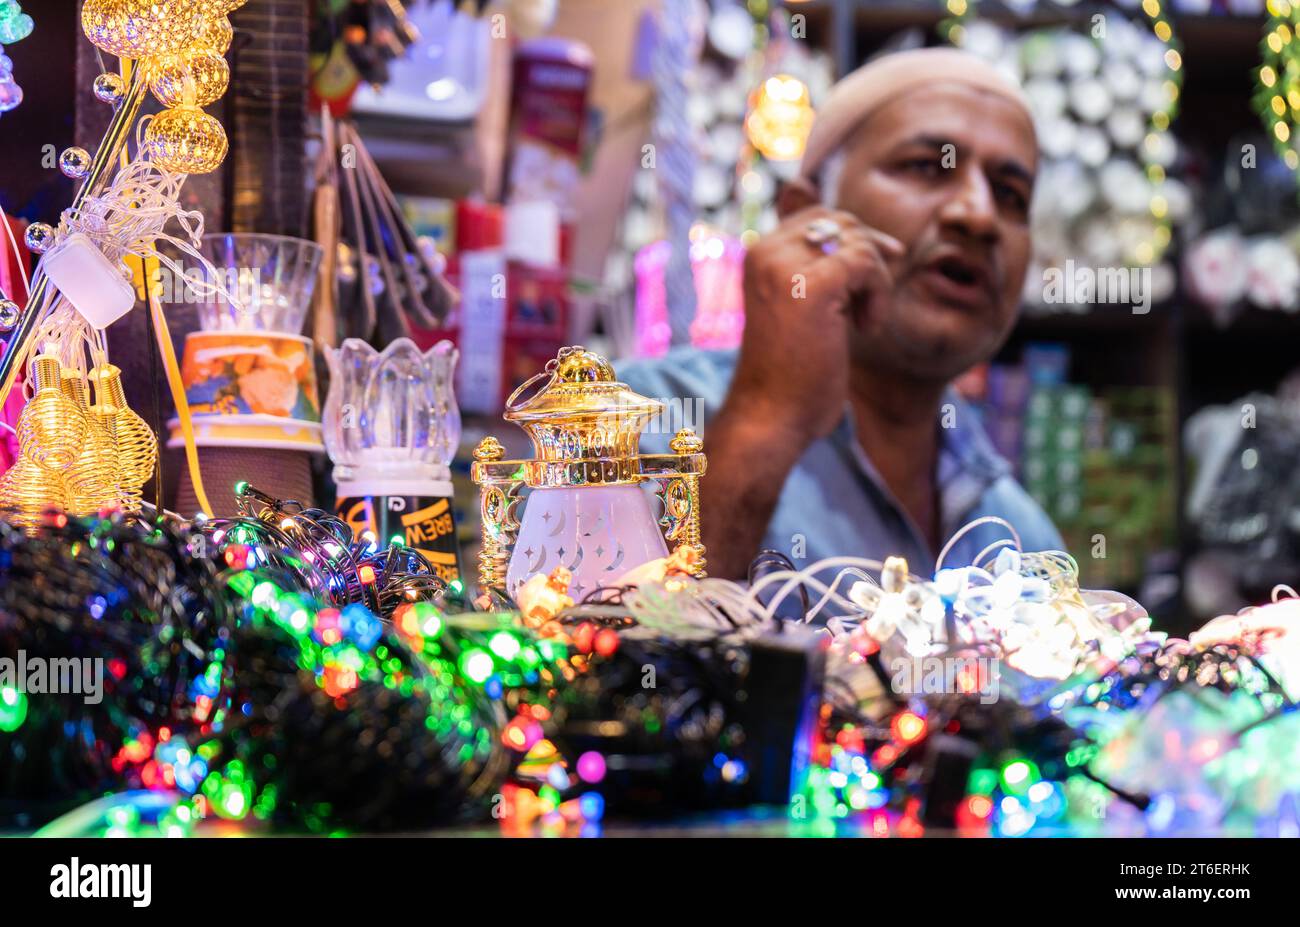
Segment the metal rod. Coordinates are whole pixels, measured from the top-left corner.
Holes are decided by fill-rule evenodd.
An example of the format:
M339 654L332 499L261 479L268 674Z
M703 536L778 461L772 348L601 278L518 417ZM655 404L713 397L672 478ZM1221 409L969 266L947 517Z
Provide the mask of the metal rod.
M112 168L130 137L132 127L149 90L143 67L135 67L132 71L126 92L97 151L89 173L73 201L72 208L77 210L87 198L102 192ZM39 306L48 287L48 281L38 265L26 308L14 330L7 339L8 344L0 361L0 408L4 404L13 386L19 367L19 359L26 354L27 343L36 325Z

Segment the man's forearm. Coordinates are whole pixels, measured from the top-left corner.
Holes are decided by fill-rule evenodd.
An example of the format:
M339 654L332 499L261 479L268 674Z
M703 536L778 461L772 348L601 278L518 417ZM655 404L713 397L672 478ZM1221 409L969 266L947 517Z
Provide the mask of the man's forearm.
M806 446L808 440L755 409L729 401L707 428L705 449L708 456L708 472L701 482L703 540L707 548L708 574L724 578L743 579L764 537L786 480Z

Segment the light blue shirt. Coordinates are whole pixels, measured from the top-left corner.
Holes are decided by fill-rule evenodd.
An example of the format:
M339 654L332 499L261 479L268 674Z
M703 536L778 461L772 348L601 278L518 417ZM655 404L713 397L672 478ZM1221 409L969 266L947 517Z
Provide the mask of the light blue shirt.
M810 444L787 478L761 546L789 555L799 567L830 556L856 556L880 560L893 555L905 557L913 574L931 576L937 554L889 490L854 434L853 419L847 408L842 422L831 434ZM973 519L994 515L1013 525L1026 551L1064 549L1061 537L1048 517L1016 481L1008 463L994 451L975 410L950 390L939 413L946 428L937 423L941 440L937 468L942 542ZM726 396L739 352L679 348L656 360L628 360L614 365L619 379L641 394L668 403L667 412L647 428L641 443L642 453L667 453L667 444L680 426L695 427L709 451L707 426ZM1004 528L989 523L971 531L948 553L943 566L966 566L988 545L1008 535ZM711 517L706 505L701 518Z

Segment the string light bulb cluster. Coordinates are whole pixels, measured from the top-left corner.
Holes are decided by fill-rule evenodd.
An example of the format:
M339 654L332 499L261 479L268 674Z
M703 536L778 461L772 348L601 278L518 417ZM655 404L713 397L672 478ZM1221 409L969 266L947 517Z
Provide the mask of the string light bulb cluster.
M1170 129L1177 115L1184 81L1182 47L1175 34L1167 7L1172 0L1142 0L1140 5L1152 33L1164 47L1163 58L1166 71L1162 85L1163 103L1151 113L1144 138L1136 152L1151 189L1148 205L1152 230L1149 238L1134 246L1133 255L1138 264L1149 266L1159 262L1172 240L1172 221L1167 193L1165 189L1166 168L1161 159L1167 140L1162 138ZM939 30L949 42L959 47L965 44L967 24L977 15L977 0L946 0L945 6L948 17L940 23ZM1269 9L1287 4L1287 0L1268 0ZM1094 23L1093 41L1104 42L1104 32L1098 34ZM1074 6L1064 0L1057 0L1060 7Z
M152 431L126 403L117 368L107 364L93 369L88 378L79 371L63 367L57 357L44 353L33 360L30 373L36 391L20 415L17 430L21 451L20 460L0 479L0 507L14 525L30 530L41 524L50 510L88 516L108 508L134 513L140 511L142 486L152 476L157 444ZM92 402L87 380L95 385Z

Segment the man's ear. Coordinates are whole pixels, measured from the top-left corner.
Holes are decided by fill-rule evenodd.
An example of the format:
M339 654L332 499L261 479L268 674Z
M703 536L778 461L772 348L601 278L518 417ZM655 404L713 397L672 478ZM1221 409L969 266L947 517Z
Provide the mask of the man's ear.
M801 176L782 184L777 196L776 205L779 218L783 219L804 209L821 204L820 192L814 183L808 179Z

